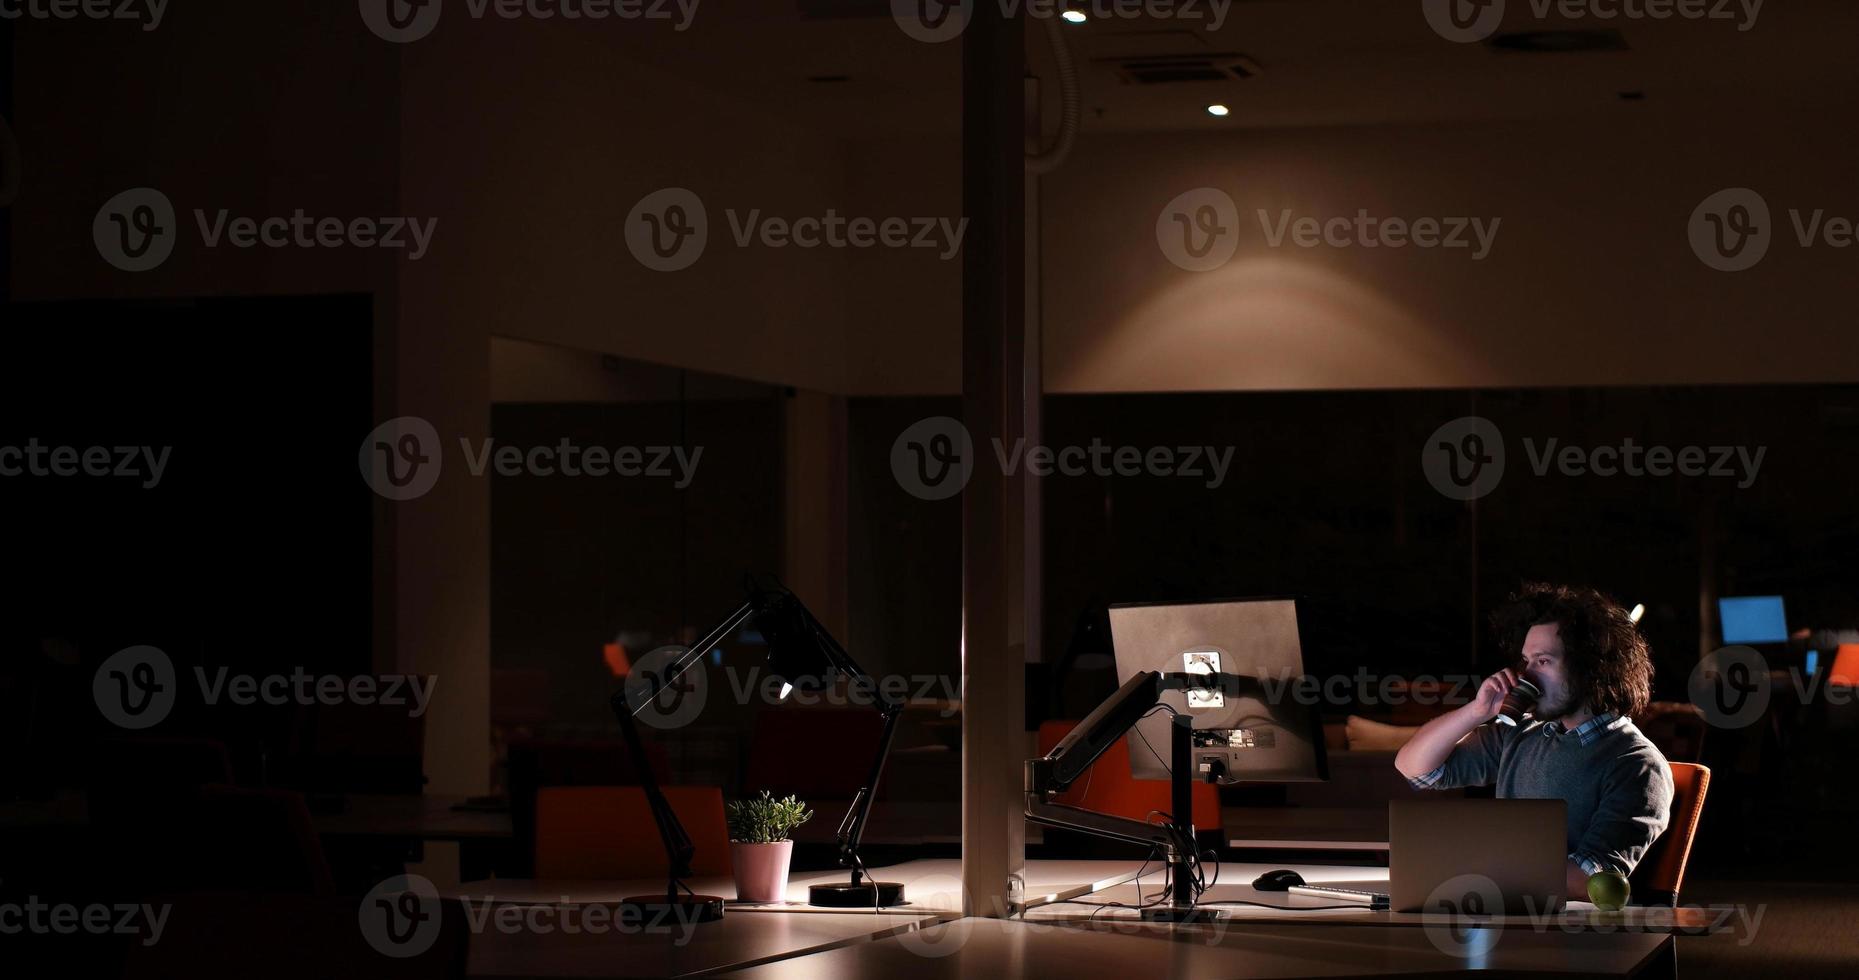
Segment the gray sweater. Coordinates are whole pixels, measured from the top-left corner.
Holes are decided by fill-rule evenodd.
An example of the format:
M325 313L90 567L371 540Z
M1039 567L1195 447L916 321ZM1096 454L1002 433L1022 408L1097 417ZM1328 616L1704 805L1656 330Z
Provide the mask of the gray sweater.
M1495 785L1498 798L1560 798L1567 802L1569 858L1589 873L1607 869L1629 875L1668 824L1673 788L1668 761L1629 719L1604 714L1569 732L1559 724L1532 720L1519 727L1486 723L1464 738L1440 767L1410 781L1418 788L1448 789L1474 785Z

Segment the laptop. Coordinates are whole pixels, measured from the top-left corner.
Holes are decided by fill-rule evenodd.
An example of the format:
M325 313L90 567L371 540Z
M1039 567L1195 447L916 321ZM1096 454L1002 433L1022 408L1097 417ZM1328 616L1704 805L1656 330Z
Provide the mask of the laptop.
M1566 897L1566 802L1559 799L1449 799L1445 800L1396 800L1389 803L1390 886L1391 908L1398 912L1443 912L1457 914L1539 914L1562 910Z

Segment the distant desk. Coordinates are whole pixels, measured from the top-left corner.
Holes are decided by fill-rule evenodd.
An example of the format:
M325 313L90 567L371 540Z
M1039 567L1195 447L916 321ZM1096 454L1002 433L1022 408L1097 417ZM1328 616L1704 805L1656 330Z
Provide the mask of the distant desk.
M968 918L926 927L903 935L760 965L732 975L759 980L845 980L875 976L895 980L1019 976L1058 976L1083 980L1162 976L1275 977L1350 976L1491 970L1541 976L1635 976L1672 973L1671 936L1627 933L1570 935L1524 931L1490 932L1497 940L1463 957L1442 950L1425 930L1338 925L1327 928L1255 923L1184 926L1101 921L1056 928L1055 924Z
M944 921L950 917L927 914L877 916L857 913L743 915L732 910L719 921L657 933L503 931L490 928L471 936L466 973L473 977L683 977L752 967L758 964L890 938Z
M431 795L350 794L345 797L342 809L336 812L312 813L311 822L318 834L331 836L389 838L434 841L474 841L509 839L514 835L508 811L454 810L453 806L466 798L459 796Z
M1223 809L1223 823L1229 846L1236 848L1294 850L1386 851L1388 847L1388 818L1385 806L1378 808L1236 807Z
M1388 868L1240 863L1223 863L1218 880L1201 899L1232 922L1311 925L1369 925L1411 927L1449 926L1455 923L1446 916L1361 909L1323 908L1337 903L1330 899L1254 889L1250 882L1266 871L1290 866L1310 883L1381 892L1389 891ZM1502 915L1477 918L1476 929L1541 930L1556 935L1583 933L1636 933L1682 935L1702 935L1726 931L1735 925L1732 907L1633 907L1614 913L1600 912L1589 902L1570 902L1562 913L1540 916ZM1027 910L1027 921L1062 921L1093 916L1099 920L1133 918L1139 914L1132 908L1093 908L1083 902L1119 902L1129 906L1156 899L1166 878L1152 869L1138 881L1112 886L1072 902L1061 902ZM1218 904L1223 901L1258 904Z

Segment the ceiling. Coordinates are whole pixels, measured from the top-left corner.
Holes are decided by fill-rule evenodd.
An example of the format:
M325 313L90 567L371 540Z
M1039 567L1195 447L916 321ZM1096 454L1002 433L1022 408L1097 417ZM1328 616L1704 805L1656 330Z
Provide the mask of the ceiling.
M1200 21L1101 18L1063 28L1084 71L1085 132L1408 124L1687 110L1725 113L1764 112L1780 104L1852 105L1859 94L1859 62L1850 56L1851 39L1859 36L1859 5L1847 0L1702 0L1735 19L1702 21L1536 16L1547 0L1509 0L1500 32L1570 29L1618 30L1624 50L1558 54L1505 53L1482 43L1451 43L1432 30L1419 0L1233 0L1218 31L1206 29L1210 0L1195 0L1205 13ZM686 31L619 32L626 54L707 89L756 103L759 110L845 135L956 131L960 116L960 42L924 43L908 37L890 16L890 0L795 0L726 6L711 0ZM1244 80L1138 85L1124 83L1104 60L1131 56L1239 52L1261 67L1259 76ZM1029 65L1043 79L1055 77L1042 28L1028 31ZM1640 7L1646 0L1575 0L1603 10ZM1204 111L1214 101L1230 105L1232 115L1218 120ZM1759 9L1748 31L1738 29L1752 3ZM1047 85L1048 106L1055 105L1055 88Z

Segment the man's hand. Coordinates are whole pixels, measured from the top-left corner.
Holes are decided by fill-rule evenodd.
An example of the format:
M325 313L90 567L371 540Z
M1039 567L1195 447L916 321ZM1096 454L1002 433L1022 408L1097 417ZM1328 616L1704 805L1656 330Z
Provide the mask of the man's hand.
M1508 692L1518 684L1520 676L1515 669L1506 668L1490 676L1482 683L1471 704L1481 724L1491 721L1498 715L1504 699Z

